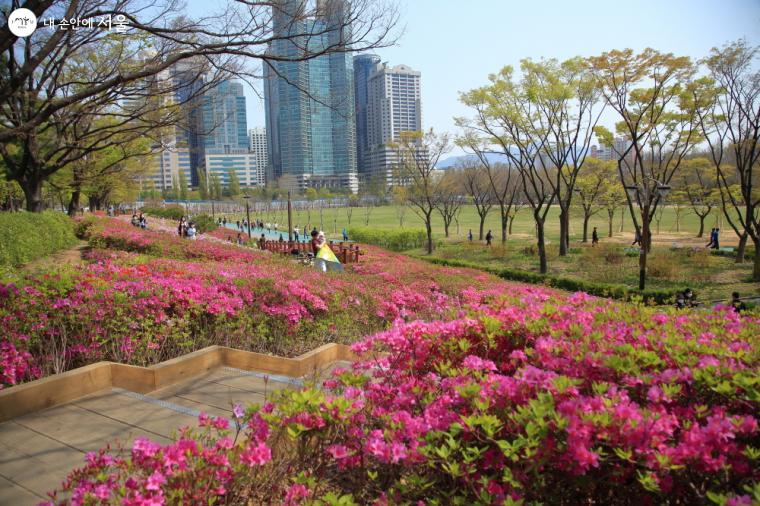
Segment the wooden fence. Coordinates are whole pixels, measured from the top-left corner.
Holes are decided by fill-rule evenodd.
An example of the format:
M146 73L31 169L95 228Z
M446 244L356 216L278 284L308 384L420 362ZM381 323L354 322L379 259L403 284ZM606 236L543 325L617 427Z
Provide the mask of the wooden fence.
M299 255L305 255L312 252L311 246L311 242L285 241L264 240L262 248L262 241L256 241L260 248L273 252L289 255L297 251ZM358 263L362 253L358 245L354 244L346 244L342 242L336 243L330 240L329 245L342 264Z

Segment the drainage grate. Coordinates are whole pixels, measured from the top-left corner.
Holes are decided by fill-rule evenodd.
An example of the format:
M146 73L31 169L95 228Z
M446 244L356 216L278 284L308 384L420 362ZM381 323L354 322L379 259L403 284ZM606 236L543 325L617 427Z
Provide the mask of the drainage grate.
M114 387L112 391L132 398L140 401L145 402L167 409L183 414L196 418L200 415L201 411L200 411L163 400L151 397L131 391Z

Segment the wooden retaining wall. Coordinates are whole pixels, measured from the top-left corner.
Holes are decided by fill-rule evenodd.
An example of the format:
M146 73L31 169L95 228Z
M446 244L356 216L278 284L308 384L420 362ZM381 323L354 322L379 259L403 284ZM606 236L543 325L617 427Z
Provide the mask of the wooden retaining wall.
M0 423L19 416L69 402L103 389L115 387L143 394L156 390L223 366L293 377L301 377L322 369L337 361L354 360L355 356L346 345L330 343L295 358L287 358L245 351L219 346L212 346L148 367L143 367L104 361L82 367L27 383L0 390Z

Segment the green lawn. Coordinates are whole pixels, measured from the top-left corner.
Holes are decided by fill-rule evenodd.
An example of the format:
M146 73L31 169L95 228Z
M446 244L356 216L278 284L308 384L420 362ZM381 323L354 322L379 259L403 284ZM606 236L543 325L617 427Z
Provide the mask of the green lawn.
M350 226L366 226L382 229L411 228L424 229L423 221L408 207L405 212L401 226L395 206L370 207L368 221L366 208L361 207L349 209L345 208L324 209L321 214L317 208L308 212L304 210L293 210L293 224L302 229L306 225L324 230L328 235L339 236L344 227L350 230ZM663 211L659 228L661 240L668 240L673 236L677 236L675 241L686 240L697 244L703 241L691 240L698 232L699 224L697 216L691 213L682 212L679 226L680 232L676 232L676 213L671 207ZM458 223L452 223L450 234L452 238L465 238L470 228L477 240L479 219L474 206L466 206L459 215ZM533 237L534 233L533 217L528 209L522 209L517 215L512 232L517 236ZM721 243L736 245L737 240L734 233L716 212L705 220L706 235L716 223L722 230ZM550 211L546 224L547 239L550 243L557 241L559 233L558 215L560 210L555 206ZM626 211L623 223L623 235L620 234L621 214L619 210L614 219L614 232L619 241L632 236L633 230L632 223ZM259 218L265 221L277 221L280 229L287 229L287 211L280 211L267 214L251 212L252 219ZM589 235L592 227L597 226L603 240L607 237L608 224L606 213L600 213L591 218L589 226ZM490 228L498 239L500 232L500 222L498 210L494 207L487 217L485 224L485 232ZM582 217L574 214L571 219L571 241L580 241L582 237ZM434 234L438 237L443 237L444 233L442 220L436 212L433 220ZM244 213L227 215L234 221L245 217ZM653 227L657 232L657 224L653 221Z

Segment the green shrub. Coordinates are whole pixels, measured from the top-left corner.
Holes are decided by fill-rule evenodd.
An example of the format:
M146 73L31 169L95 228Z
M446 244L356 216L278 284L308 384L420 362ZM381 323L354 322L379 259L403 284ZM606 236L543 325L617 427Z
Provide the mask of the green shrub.
M185 209L179 205L170 205L163 207L156 207L146 206L141 208L141 212L157 217L175 220L180 220L186 213Z
M200 233L206 233L215 230L218 226L216 221L210 216L206 214L201 214L193 217L191 221L195 224L196 230Z
M40 213L18 212L14 213L0 212L0 265L9 266L20 266L30 261L62 249L70 247L76 243L73 222L67 215L54 211L47 211Z
M426 234L424 230L417 229L403 230L379 230L370 228L358 227L352 227L349 232L350 239L356 242L375 245L394 251L404 251L423 247L426 243Z
M490 273L507 280L544 285L568 291L582 291L592 295L623 300L641 300L645 303L662 305L672 303L677 293L683 291L683 288L661 289L647 289L643 291L618 284L596 283L557 276L544 275L537 273L506 268L497 268L466 261L414 255L416 258L424 260L434 264L453 267L460 267L476 269Z

